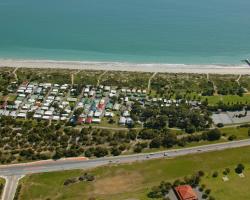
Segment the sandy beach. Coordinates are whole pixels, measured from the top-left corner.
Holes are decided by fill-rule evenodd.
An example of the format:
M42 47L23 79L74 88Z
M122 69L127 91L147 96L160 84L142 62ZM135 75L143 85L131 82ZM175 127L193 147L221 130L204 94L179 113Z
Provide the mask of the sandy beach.
M53 68L74 69L93 70L97 70L120 71L125 71L148 72L153 72L176 73L182 73L211 74L250 74L250 68L247 64L237 65L217 65L213 64L209 65L196 65L174 64L147 64L111 62L94 62L72 61L65 61L43 60L18 60L4 59L0 59L0 67L9 67L32 68Z

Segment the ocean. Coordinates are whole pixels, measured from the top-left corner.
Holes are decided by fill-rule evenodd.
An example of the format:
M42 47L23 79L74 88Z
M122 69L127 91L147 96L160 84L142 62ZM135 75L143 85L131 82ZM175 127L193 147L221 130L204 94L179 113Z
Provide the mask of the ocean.
M13 59L31 59L93 61L108 61L146 63L212 64L240 64L242 59L250 58L250 0L244 0L119 0L0 0L0 58Z

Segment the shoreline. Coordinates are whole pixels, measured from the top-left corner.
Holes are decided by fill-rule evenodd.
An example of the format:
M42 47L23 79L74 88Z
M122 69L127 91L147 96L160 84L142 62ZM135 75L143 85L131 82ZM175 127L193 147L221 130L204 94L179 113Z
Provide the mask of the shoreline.
M24 60L4 59L0 59L0 67L7 67L30 68L43 68L64 69L75 70L73 69L92 70L119 71L140 72L149 72L153 73L157 72L162 73L182 73L205 74L250 74L250 67L246 64L237 65L209 64L180 64L148 63L142 64L144 63L138 63L116 62L103 62L81 61L67 61L45 60Z

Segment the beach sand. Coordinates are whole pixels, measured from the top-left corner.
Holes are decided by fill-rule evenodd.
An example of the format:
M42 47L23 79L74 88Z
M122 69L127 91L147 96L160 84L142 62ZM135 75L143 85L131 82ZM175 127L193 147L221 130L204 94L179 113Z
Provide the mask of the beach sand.
M121 71L147 72L152 72L175 73L182 73L211 74L250 74L250 68L247 64L237 65L217 65L213 64L209 65L196 65L174 64L147 64L111 62L93 62L71 61L64 61L42 60L18 60L4 59L0 59L0 67L10 67L33 68L55 68L72 69L95 70Z

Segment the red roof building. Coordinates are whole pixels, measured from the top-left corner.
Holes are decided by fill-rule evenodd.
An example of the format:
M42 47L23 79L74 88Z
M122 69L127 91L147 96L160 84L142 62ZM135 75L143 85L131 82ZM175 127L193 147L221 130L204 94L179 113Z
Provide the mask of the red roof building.
M89 117L85 120L85 123L90 124L92 123L92 119L93 118Z
M77 121L79 124L83 123L85 119L81 117L79 117Z
M198 198L196 194L192 188L191 186L187 185L181 185L177 187L175 187L175 191L179 199L180 200L198 200Z
M98 108L102 110L104 110L105 106L104 104L98 104Z

